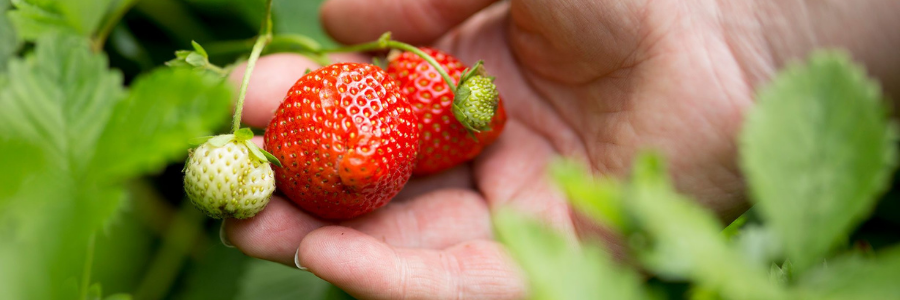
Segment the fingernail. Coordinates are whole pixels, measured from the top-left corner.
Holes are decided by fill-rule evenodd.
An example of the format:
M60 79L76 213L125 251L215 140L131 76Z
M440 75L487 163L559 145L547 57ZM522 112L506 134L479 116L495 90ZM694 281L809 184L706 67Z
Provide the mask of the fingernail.
M219 235L221 243L225 246L229 248L235 248L235 246L229 241L225 231L225 221L223 220L220 226Z
M294 260L295 266L299 269L303 271L308 271L308 269L307 268L300 265L299 260L299 250L300 252L299 246L296 252L295 251Z

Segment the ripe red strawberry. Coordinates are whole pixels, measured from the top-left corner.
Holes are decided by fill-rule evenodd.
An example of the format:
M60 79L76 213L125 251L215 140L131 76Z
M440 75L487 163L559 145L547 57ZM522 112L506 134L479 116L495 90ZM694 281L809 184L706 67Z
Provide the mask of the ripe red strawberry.
M384 205L397 194L410 177L418 149L419 130L416 126L416 118L406 98L400 93L396 84L384 71L374 65L354 63L338 63L312 72L301 77L289 91L266 130L265 137L265 148L281 161L283 167L275 169L277 188L304 209L324 219L348 219L364 214Z
M410 52L404 52L389 58L387 72L396 79L402 93L408 98L413 110L418 117L420 133L420 150L413 174L424 175L439 172L470 160L476 156L488 145L494 142L502 131L506 120L506 115L501 100L491 121L489 129L474 133L474 139L454 115L451 108L454 98L453 92L435 69L422 58ZM457 83L466 68L459 60L450 55L434 49L422 47L422 51L432 56Z

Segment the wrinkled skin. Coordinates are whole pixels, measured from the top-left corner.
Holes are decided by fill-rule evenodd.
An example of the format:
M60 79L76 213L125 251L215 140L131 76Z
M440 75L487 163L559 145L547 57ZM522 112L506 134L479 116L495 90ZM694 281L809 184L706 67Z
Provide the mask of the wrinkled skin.
M656 1L566 1L512 0L489 7L493 1L331 0L323 5L322 15L325 28L340 42L353 43L375 40L383 31L392 31L394 38L416 44L433 44L470 64L483 58L508 106L509 122L500 139L471 164L430 177L413 179L393 202L371 214L338 224L317 220L276 195L263 212L251 220L229 220L223 225L227 240L248 255L292 265L296 263L361 299L517 299L527 295L526 285L501 245L491 239L490 212L507 205L543 220L574 240L594 235L609 236L574 215L557 189L547 179L547 163L556 156L568 156L588 164L598 174L626 176L632 159L641 149L656 149L667 157L676 186L729 221L746 209L745 189L736 162L736 138L743 115L752 107L752 92L790 59L805 56L814 46L843 45L881 79L889 94L896 95L898 58L891 50L900 47L898 30L882 30L898 9L896 1L743 1L660 0ZM261 59L254 74L243 118L248 125L264 127L290 84L312 63L294 55L274 55ZM360 55L342 55L336 59L355 61L368 59ZM235 81L243 75L238 71L230 77Z

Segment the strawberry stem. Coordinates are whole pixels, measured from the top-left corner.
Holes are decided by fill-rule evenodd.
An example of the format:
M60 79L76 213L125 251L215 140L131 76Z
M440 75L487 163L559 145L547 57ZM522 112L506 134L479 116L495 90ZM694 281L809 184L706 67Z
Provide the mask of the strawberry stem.
M266 13L260 29L260 33L252 49L250 57L249 57L240 89L238 101L237 101L234 114L232 131L235 133L240 129L240 124L243 106L252 71L263 49L272 38L272 29L271 12L272 0L266 0Z
M422 58L434 68L441 76L455 94L457 90L457 86L455 82L433 57L422 51L417 47L402 42L396 41L390 39L390 31L381 36L377 41L332 49L322 50L322 53L353 52L358 52L389 49L388 48L403 50L411 52Z

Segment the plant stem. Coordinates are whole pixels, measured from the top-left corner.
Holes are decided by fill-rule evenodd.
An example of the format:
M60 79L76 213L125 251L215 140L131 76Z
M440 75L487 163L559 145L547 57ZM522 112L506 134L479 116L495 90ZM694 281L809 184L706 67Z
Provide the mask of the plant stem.
M298 53L306 57L323 66L331 64L327 57L321 51L321 46L314 40L306 36L295 34L273 34L271 39L263 50L263 54L279 53L283 52ZM234 55L248 51L251 51L257 39L236 40L214 42L208 43L205 47L210 57L226 55Z
M121 19L139 0L123 0L110 14L96 34L92 42L91 47L93 51L98 52L102 49L105 42L115 26Z
M92 267L94 255L95 243L95 233L91 233L88 242L85 263L83 270L82 278L81 283L81 295L80 299L85 300L87 299L88 291L90 284L90 279L92 271Z
M202 225L205 219L203 215L198 210L194 208L190 201L184 199L178 212L172 220L162 237L162 242L159 249L149 263L149 267L134 293L135 299L160 299L167 294L175 280L179 271L185 263L191 249L202 240Z
M272 38L272 31L271 12L272 0L266 0L266 14L261 27L259 36L254 45L250 56L248 60L244 75L240 89L238 102L236 104L232 132L235 133L240 129L240 124L243 106L252 71L263 49Z
M455 82L433 57L422 51L417 47L397 41L390 40L390 34L386 33L376 41L372 42L321 51L323 53L354 52L359 52L377 50L381 50L390 48L402 50L411 52L419 56L432 66L441 76L455 94L457 89Z
M222 68L211 63L210 63L206 65L206 68L215 72L223 77L227 77L229 74L229 72Z

